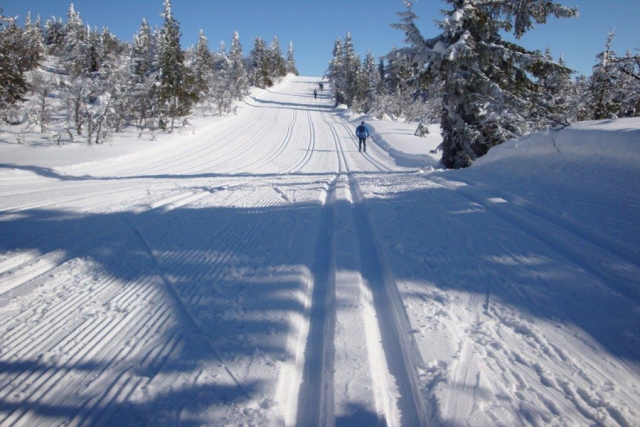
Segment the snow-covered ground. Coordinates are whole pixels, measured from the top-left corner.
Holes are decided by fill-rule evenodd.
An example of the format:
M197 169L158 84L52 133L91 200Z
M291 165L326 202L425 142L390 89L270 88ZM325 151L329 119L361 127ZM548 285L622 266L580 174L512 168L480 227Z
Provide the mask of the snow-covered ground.
M560 131L535 135L497 147L468 170L448 171L437 169L437 130L425 138L414 137L415 124L371 120L333 109L327 91L313 97L319 78L291 77L272 89L254 91L234 116L197 118L190 130L141 140L134 134L117 135L112 144L91 147L69 143L57 148L33 133L23 146L4 128L0 143L0 425L229 426L299 425L304 426L543 426L640 426L640 119L582 123ZM353 128L364 118L374 134L366 153L358 153Z

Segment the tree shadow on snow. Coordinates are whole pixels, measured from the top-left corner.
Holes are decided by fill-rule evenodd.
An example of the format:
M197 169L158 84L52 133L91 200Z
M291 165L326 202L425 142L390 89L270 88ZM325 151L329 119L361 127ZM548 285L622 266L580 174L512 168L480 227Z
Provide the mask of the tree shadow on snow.
M304 315L306 286L316 273L313 260L322 207L318 202L270 207L183 207L167 211L155 210L140 216L131 212L80 214L51 210L29 210L3 220L0 227L0 250L5 253L36 250L56 263L73 263L33 279L37 286L29 291L29 302L3 316L3 351L0 355L0 422L9 415L16 421L29 414L56 419L78 419L93 424L117 421L117 425L199 425L198 411L229 410L247 401L262 402L274 393L255 379L294 358L288 340L297 333L292 319ZM592 279L570 263L557 260L555 251L490 213L443 188L428 188L366 200L366 209L397 280L431 284L439 291L454 290L479 296L488 310L496 299L529 318L572 324L588 333L613 356L640 362L640 315L636 303L618 294L591 285ZM351 414L336 419L336 425L371 425L379 422L374 414L355 408ZM51 330L40 328L47 315L40 306L59 314L51 320ZM418 290L404 298L436 299L433 293ZM84 331L101 338L100 345L73 334ZM56 392L58 380L78 387ZM377 178L369 173L361 179L363 187ZM105 325L120 326L119 333L108 334ZM21 300L17 291L1 297L7 307L10 295ZM56 323L63 317L70 322L66 329ZM395 174L398 183L406 178Z

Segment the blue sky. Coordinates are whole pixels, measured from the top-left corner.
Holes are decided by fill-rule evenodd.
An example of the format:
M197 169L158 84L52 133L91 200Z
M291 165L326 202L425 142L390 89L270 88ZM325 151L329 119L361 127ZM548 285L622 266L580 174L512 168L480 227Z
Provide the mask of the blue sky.
M191 46L197 41L198 31L203 28L211 50L217 50L220 41L230 42L234 30L238 30L245 54L250 51L255 37L260 36L269 43L276 35L285 52L289 41L293 41L296 62L301 75L318 76L323 74L331 58L334 40L350 31L356 48L363 58L368 48L376 57L388 53L393 46L402 46L403 34L389 26L399 21L396 12L406 9L401 0L181 0L172 0L173 13L181 25L183 47ZM548 23L526 34L518 43L527 48L543 50L549 46L555 58L562 53L569 67L589 76L597 53L603 49L607 33L615 28L614 48L620 55L629 50L636 54L640 48L640 0L556 0L561 4L578 7L581 17L572 19L550 19ZM161 25L163 0L74 0L74 5L84 21L99 28L106 26L121 39L130 41L145 16L152 26ZM43 21L52 16L65 18L71 0L0 0L5 16L19 16L19 23L23 25L25 13L40 14ZM420 18L418 23L423 35L430 38L439 32L432 22L441 18L439 11L447 6L440 0L420 0L414 3L414 11Z

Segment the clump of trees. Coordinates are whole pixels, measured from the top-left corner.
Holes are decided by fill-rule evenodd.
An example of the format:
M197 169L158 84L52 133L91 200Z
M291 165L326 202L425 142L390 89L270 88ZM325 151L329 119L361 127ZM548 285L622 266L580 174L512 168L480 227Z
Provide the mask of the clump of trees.
M172 131L176 125L183 125L197 106L215 114L223 114L229 111L233 102L243 98L251 85L267 88L289 72L297 74L292 43L289 44L288 59L284 58L277 37L267 48L258 36L253 52L245 59L238 32L234 33L228 53L223 42L215 53L209 50L207 38L201 30L197 45L185 50L180 45L180 24L173 15L170 0L164 0L162 26L153 30L144 19L131 44L122 42L105 27L101 32L84 24L79 14L71 4L66 21L53 17L42 26L39 17L34 23L28 14L23 28L18 27L14 19L4 17L0 8L0 122L13 123L25 121L42 132L53 131L58 141L62 136L81 137L90 143L102 143L114 132L118 132L128 125L137 126L140 132ZM65 123L52 123L55 115ZM39 66L43 63L47 64L46 70ZM52 99L58 99L54 106Z
M555 60L549 51L530 51L501 37L502 33L512 33L516 40L536 25L545 23L549 16L568 18L577 16L577 10L548 0L443 0L449 6L438 26L442 32L434 38L425 39L416 25L417 18L410 2L406 0L407 10L399 12L400 22L392 26L406 33L405 48L394 49L380 60L375 78L371 71L372 58L366 58L362 65L353 47L349 33L344 42L339 39L335 42L332 60L326 75L332 81L337 102L346 104L354 110L379 115L386 114L408 120L439 121L443 132L442 162L445 167L458 168L469 166L492 147L505 141L545 127L566 126L575 121L640 115L640 55L617 55L612 48L613 34L609 35L604 51L597 56L598 61L591 76L571 79L572 72L561 58Z

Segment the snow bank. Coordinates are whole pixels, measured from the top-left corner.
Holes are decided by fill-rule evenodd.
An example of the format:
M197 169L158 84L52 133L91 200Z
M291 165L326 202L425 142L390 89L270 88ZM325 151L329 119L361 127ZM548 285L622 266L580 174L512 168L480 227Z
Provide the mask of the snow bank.
M535 133L516 140L512 140L491 149L487 155L477 160L474 165L483 165L517 155L526 157L546 155L561 156L581 156L583 160L590 159L597 163L608 162L619 162L640 165L640 118L626 118L622 119L580 122L562 130L541 132Z

